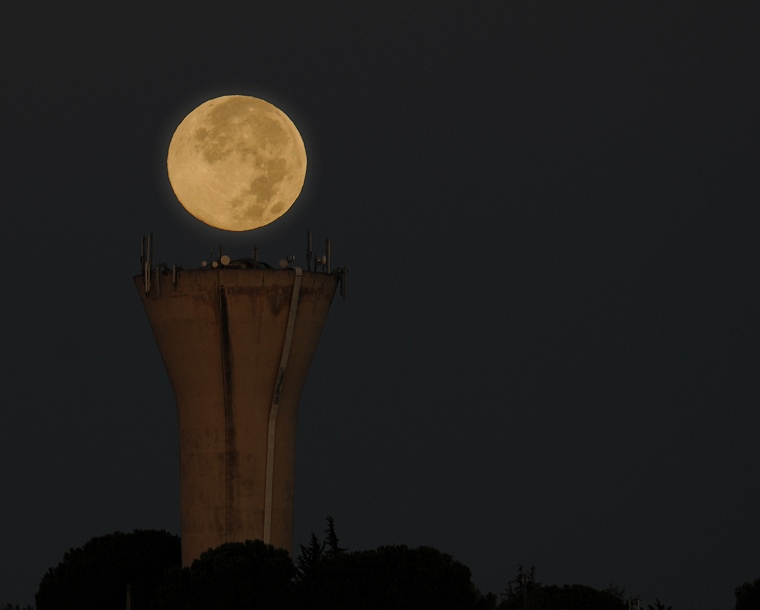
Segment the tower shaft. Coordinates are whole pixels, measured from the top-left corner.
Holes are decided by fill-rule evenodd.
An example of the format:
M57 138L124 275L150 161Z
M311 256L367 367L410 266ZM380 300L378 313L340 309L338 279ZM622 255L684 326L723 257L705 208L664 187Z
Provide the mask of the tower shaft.
M281 270L220 267L216 269L184 270L174 276L156 269L147 295L144 276L135 276L135 282L164 362L176 400L179 427L182 563L187 566L205 550L227 542L259 539L292 552L296 419L300 395L339 280L338 275L289 269Z

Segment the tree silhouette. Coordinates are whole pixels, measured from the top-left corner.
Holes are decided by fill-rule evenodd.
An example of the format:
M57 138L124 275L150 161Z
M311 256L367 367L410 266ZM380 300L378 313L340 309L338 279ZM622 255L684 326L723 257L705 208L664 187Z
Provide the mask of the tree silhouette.
M302 579L314 574L321 563L325 544L321 543L312 530L309 546L300 545L301 553L296 562L296 568L298 577Z
M537 596L541 593L541 584L536 582L535 575L535 565L528 570L521 564L519 564L515 578L508 582L507 588L504 594L504 599L499 607L508 610L528 610L539 607L540 601Z
M588 586L576 584L570 585L544 585L536 581L534 566L527 570L519 564L516 577L509 582L502 601L498 606L500 610L553 610L560 608L567 610L627 610L627 605L623 598L623 590L614 587L601 591Z
M249 610L287 608L289 602L292 581L295 575L295 569L287 551L278 549L259 540L248 540L242 543L227 543L203 553L190 567L174 570L168 577L158 593L157 606L160 610Z
M735 598L736 596L735 610L760 610L760 577L752 582L746 582L735 589Z
M332 516L327 516L327 527L325 531L326 536L324 545L327 549L327 555L334 556L345 551L346 549L339 547L339 540L336 534L335 529L334 520Z
M332 610L353 610L357 608L364 610L408 609L421 610L464 610L476 608L481 597L471 580L469 569L448 555L429 547L384 546L371 551L341 552L324 558L316 572L299 582L295 607L304 610L328 608Z
M127 534L119 532L91 539L83 547L70 549L56 567L49 569L42 579L35 597L37 610L122 610L125 606L127 585L130 585L132 606L147 609L167 569L180 566L180 538L164 531L146 530L137 530Z

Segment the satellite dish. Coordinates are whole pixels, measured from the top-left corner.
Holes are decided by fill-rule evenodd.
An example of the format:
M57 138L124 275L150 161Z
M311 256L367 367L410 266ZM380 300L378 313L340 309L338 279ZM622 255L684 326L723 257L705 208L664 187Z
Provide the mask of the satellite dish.
M279 261L279 265L280 269L285 269L288 267L288 263L287 259L282 259Z
M231 260L231 259L228 255L224 254L226 255L222 255L220 259L221 264L225 266L230 264Z

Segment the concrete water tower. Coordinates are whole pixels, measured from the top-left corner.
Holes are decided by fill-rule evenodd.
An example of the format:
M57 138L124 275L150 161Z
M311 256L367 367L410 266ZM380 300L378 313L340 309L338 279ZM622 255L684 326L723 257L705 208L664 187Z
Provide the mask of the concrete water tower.
M259 539L292 552L296 422L299 398L337 287L345 288L346 271L329 269L329 250L312 264L311 252L307 252L307 270L291 266L285 259L277 270L255 259L230 260L226 255L198 269L190 270L151 264L152 238L143 240L142 273L134 278L174 392L179 426L182 562L185 567L206 550L226 542Z

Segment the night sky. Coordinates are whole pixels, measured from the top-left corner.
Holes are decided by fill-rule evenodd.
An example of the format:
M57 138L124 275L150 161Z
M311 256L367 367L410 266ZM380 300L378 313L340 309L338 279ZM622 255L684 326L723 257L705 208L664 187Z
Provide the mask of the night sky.
M305 231L332 240L332 261L350 269L347 303L336 298L301 399L299 416L295 540L304 543L333 515L342 545L356 551L392 543L434 546L468 565L480 590L502 592L520 564L534 565L540 583L618 586L647 605L657 598L679 610L730 610L736 585L760 577L759 319L760 7L757 3L521 2L204 2L4 2L0 3L0 175L3 203L0 398L0 602L32 603L40 578L69 549L107 532L154 528L179 533L178 437L172 392L131 276L138 274L140 236L154 232L156 260L195 268L221 245L233 257L251 256L254 244L271 264L292 253L305 266ZM301 130L309 160L304 192L287 215L263 229L237 235L210 228L183 211L167 182L165 159L172 132L186 114L208 98L229 94L254 95L281 107Z

